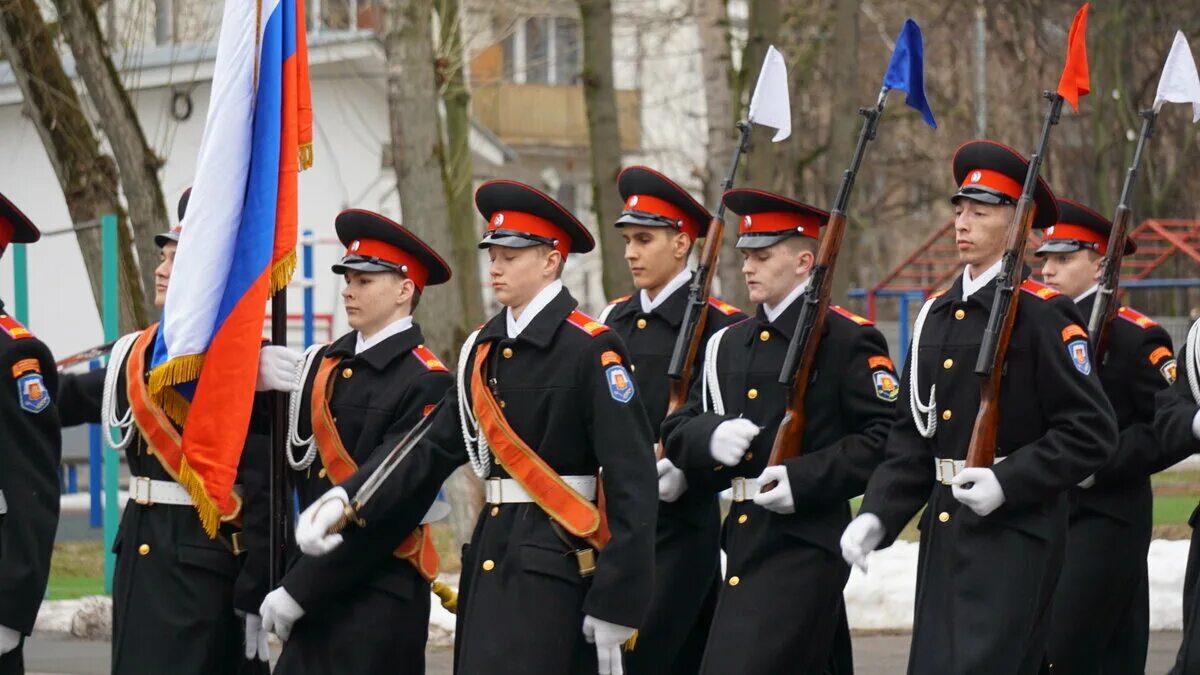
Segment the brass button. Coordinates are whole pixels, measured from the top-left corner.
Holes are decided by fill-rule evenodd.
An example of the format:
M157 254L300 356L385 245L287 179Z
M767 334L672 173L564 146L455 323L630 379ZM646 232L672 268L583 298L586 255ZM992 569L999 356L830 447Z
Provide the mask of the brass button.
M725 465L720 464L716 464L718 465L715 465L713 470L715 471L719 471L723 469Z
M770 340L770 334L768 330L764 330L759 334L759 339L764 342Z
M631 370L631 372L636 372L636 364L631 364L630 368Z
M507 347L502 350L502 356L507 359L512 357L514 352L511 348Z
M950 519L950 514L944 511L938 514L938 520L942 523L947 523Z
M961 309L957 309L954 315L956 320L962 320L965 316L965 311Z
M494 561L489 559L490 560L485 560L482 564L482 569L485 571L490 571L494 569L495 565Z
M729 578L728 583L731 586L737 586L740 582L739 576L733 576Z
M341 374L344 379L348 379L352 377L353 373L353 369L346 367L348 368L344 368Z
M737 521L739 524L743 524L748 520L748 516L747 514L743 514L738 517Z
M945 421L949 421L952 417L952 410L947 409L942 412L942 419Z
M752 400L757 398L758 394L758 390L752 387L747 393L747 397Z
M321 468L318 473L319 477L323 479L327 477L328 473L326 468Z
M949 358L944 360L943 365L943 369L948 369L952 368L954 364L954 360Z
M753 459L753 452L746 452L744 456L744 460L749 461Z
M139 555L144 556L148 555L151 550L149 544L143 544L139 546L138 551Z
M636 324L639 329L643 329L647 326L647 322L645 318L639 318L636 323Z
M506 408L506 402L502 400L500 401L499 402L499 407L503 409Z
M500 511L499 507L497 506L493 506L490 511L490 515L494 517L498 515Z

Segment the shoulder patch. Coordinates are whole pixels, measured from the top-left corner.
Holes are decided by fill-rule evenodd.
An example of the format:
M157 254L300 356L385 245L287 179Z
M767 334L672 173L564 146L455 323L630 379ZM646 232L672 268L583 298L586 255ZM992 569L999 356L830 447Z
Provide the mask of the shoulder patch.
M1169 385L1175 384L1176 378L1176 373L1177 365L1175 357L1165 360L1159 368L1160 372Z
M611 364L621 364L622 360L620 356L617 352L609 350L602 353L600 358L602 366L607 366Z
M21 409L33 414L40 413L48 407L51 401L50 396L40 372L27 372L16 380L19 404Z
M629 295L625 295L618 298L612 300L607 303L609 305L615 305L624 302L628 300L633 296Z
M899 394L899 385L891 371L885 370L876 370L872 376L877 398L886 402L891 403L895 402L898 398Z
M1043 300L1048 300L1061 294L1052 288L1028 278L1021 284L1020 288L1024 291Z
M28 358L17 361L11 368L12 377L15 379L20 377L24 374L30 372L36 372L40 373L40 366L39 361L35 358Z
M1143 329L1148 329L1159 325L1156 321L1141 313L1128 307L1119 307L1118 316L1138 326Z
M567 322L593 337L594 337L611 329L589 316L578 310L574 310L566 319Z
M626 369L621 364L615 364L606 368L605 372L605 376L610 392L611 397L618 402L623 403L628 403L632 398L634 394L634 387L632 379Z
M2 330L11 338L15 340L17 339L30 338L35 337L27 328L14 318L6 314L0 314L0 330Z
M419 345L410 351L428 370L437 372L440 371L447 371L448 369L440 359L428 348L424 345Z
M849 311L839 306L830 304L829 308L830 310L861 326L869 326L874 325L874 322L866 318Z
M715 297L710 296L708 299L709 306L727 316L731 316L740 313L740 309Z
M1151 352L1149 356L1149 360L1152 365L1158 366L1160 361L1173 356L1173 352L1169 347L1161 346Z
M1087 338L1087 332L1079 325L1073 323L1061 330L1062 341L1067 342L1074 338Z
M1091 365L1088 342L1086 339L1076 339L1066 344L1066 347L1069 359L1078 371L1085 376L1091 373Z
M891 359L885 355L873 356L868 358L868 366L871 370L879 368L884 368L894 372L895 368Z

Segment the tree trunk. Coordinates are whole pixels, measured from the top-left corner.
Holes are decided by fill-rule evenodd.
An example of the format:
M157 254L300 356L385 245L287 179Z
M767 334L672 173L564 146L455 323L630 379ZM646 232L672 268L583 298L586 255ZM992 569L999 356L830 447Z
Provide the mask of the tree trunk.
M863 118L856 114L858 108L871 102L858 100L858 52L852 46L858 44L859 33L858 28L859 0L837 0L833 44L841 46L833 53L833 108L831 112L829 148L824 174L827 178L826 204L832 205L841 182L843 171L848 166L856 144L858 132ZM871 234L864 225L847 214L847 229L834 276L833 297L844 298L851 281L859 278L858 268L862 254L869 250L869 243L863 239ZM855 190L861 198L864 186L857 185Z
M27 112L34 122L63 191L71 220L78 228L76 234L87 270L97 308L102 306L101 268L102 264L101 233L99 227L86 227L107 212L118 215L120 284L119 293L121 331L128 332L148 324L143 289L131 244L130 232L118 196L117 170L111 158L101 154L98 142L86 118L76 91L64 70L51 36L35 0L0 0L0 46L11 65L24 99Z
M740 117L746 117L743 111L747 111L768 46L777 42L782 17L780 3L775 0L749 0L748 33L742 56L738 92ZM771 140L775 130L756 125L751 134L751 144L739 175L741 187L753 187L769 191L777 189L774 180L780 169L778 150ZM796 142L791 137L787 142Z
M446 142L447 152L443 163L445 191L448 206L452 261L457 288L462 300L462 314L458 326L462 334L457 336L456 342L464 341L467 328L483 321L478 247L480 219L473 204L472 155L469 146L470 125L469 96L464 73L465 56L462 42L459 0L439 0L437 7L441 27L437 63L445 110ZM443 488L451 508L449 521L456 544L460 546L469 541L484 499L483 484L468 467L464 466L450 476Z
M583 45L582 79L588 130L590 163L593 191L592 203L602 256L602 282L606 297L612 298L631 293L633 285L624 256L624 244L619 230L613 226L619 214L622 203L616 183L622 162L613 71L612 20L612 0L579 0Z
M129 220L140 266L142 289L154 289L154 271L158 258L158 249L153 240L154 235L169 228L169 221L157 172L163 163L148 146L135 110L104 45L95 11L89 0L55 0L62 32L71 48L78 69L98 114L100 127L107 137L120 174L120 183L126 198ZM154 315L153 294L146 294L143 305L148 315Z
M704 203L715 213L719 205L738 133L734 125L737 117L729 75L731 66L731 52L727 11L724 0L700 0L699 15L700 62L706 106L707 150L704 173ZM722 299L744 309L749 305L748 296L741 271L742 261L735 248L737 237L737 220L727 218L726 231L721 253L718 259L718 275Z

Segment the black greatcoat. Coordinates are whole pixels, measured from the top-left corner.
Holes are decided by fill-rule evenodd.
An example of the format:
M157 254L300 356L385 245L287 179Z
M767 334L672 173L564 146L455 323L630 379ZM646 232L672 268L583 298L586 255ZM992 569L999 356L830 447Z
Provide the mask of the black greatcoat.
M850 572L840 553L839 538L850 518L849 499L861 493L874 467L882 460L884 439L894 416L894 403L898 385L883 336L871 323L842 310L830 308L805 403L806 420L802 454L786 463L797 513L779 515L749 502L734 502L723 528L727 567L703 660L702 672L716 674L852 672L842 593ZM717 357L717 375L726 413L702 412L701 387L697 380L686 405L663 422L668 454L678 465L722 477L721 490L735 477L756 478L766 466L777 429L785 410L787 391L777 380L802 304L798 298L772 323L761 306L754 317L731 327L723 337ZM724 467L712 459L709 448L711 436L719 423L741 416L763 427L738 466Z
M51 553L59 516L61 440L57 402L59 395L57 370L51 353L44 343L21 328L11 333L0 328L0 492L7 504L7 512L0 508L0 625L27 635L31 634L48 582ZM24 673L22 645L0 657L0 675ZM9 320L0 301L0 317Z
M559 475L590 475L602 465L611 541L598 556L594 576L582 578L572 551L585 545L578 541L562 542L545 513L533 502L484 507L469 545L464 547L457 620L456 673L596 673L595 647L582 638L584 614L624 626L640 627L651 592L657 491L653 451L654 438L638 395L623 403L609 388L601 355L611 351L629 364L622 340L610 330L594 336L566 321L578 303L563 289L514 340L507 337L504 311L485 323L478 336L478 344L493 342L494 359L485 373L514 431ZM429 431L359 514L368 522L365 530L347 529L347 545L354 536L387 536L387 531L407 533L417 525L446 477L467 460L456 401L461 394L455 387L441 403ZM369 463L343 484L353 497L373 466ZM508 476L493 458L490 477Z
M1089 359L1075 363L1070 345L1081 338L1071 326L1083 331L1084 321L1072 300L1030 281L1016 293L1017 314L1004 369L1000 395L1001 417L996 456L1007 458L993 467L1007 501L988 517L979 517L952 497L951 487L935 481L934 458L964 460L978 408L980 378L973 372L981 339L992 305L996 284L990 283L963 301L961 275L949 290L934 300L915 351L919 356L919 395L928 403L930 386L936 384L936 432L930 440L918 434L909 403L911 366L905 366L896 421L888 437L886 458L870 480L860 512L878 515L886 530L882 546L890 545L923 505L914 627L909 663L910 674L1036 674L1044 663L1051 601L1065 553L1069 489L1101 468L1115 449L1117 435L1115 416Z
M1126 308L1111 324L1106 352L1098 369L1103 388L1116 413L1120 435L1115 455L1096 475L1092 488L1073 488L1065 562L1055 593L1048 652L1055 673L1130 673L1144 670L1148 646L1149 607L1146 557L1151 539L1153 500L1146 460L1158 455L1153 424L1155 393L1168 387L1174 376L1175 363L1170 336L1161 326ZM1095 298L1094 294L1077 303L1082 317L1090 317Z
M269 432L264 399L259 397L239 467L237 481L243 488L242 528L223 524L216 539L209 539L193 506L126 503L112 551L117 554L113 592L113 631L112 674L169 673L173 675L249 672L267 673L267 664L244 660L244 619L234 612L257 613L268 586L269 497L267 479L269 460ZM79 375L63 376L60 409L64 426L100 422L104 368ZM124 452L130 475L164 481L174 480L152 453L144 436L137 432ZM117 407L120 416L128 409L125 362L112 361L109 368L120 368ZM232 533L240 529L246 551L236 556L232 548ZM146 358L148 378L152 349L150 345Z
M276 674L331 673L423 672L430 607L429 584L408 561L396 558L392 552L408 534L396 539L384 537L355 537L323 557L297 556L281 584L306 612L295 625L276 666ZM453 377L445 368L431 367L414 349L424 342L419 326L414 326L354 355L358 332L348 333L321 351L304 386L299 425L302 438L311 435L311 394L320 358L327 356L343 357L333 379L330 406L342 442L357 465L363 465L376 453L386 453L451 388ZM302 510L332 487L318 454L311 468L295 475Z
M719 550L720 515L716 495L702 485L713 480L711 469L697 471L685 472L690 488L674 502L659 502L655 552L655 582L651 602L634 650L625 655L626 667L630 675L698 672L720 581ZM630 356L632 373L653 429L657 432L667 411L671 380L666 374L690 293L687 284L675 290L649 313L643 312L639 293L617 301L607 307L602 320L624 340ZM712 298L706 308L705 329L697 358L694 379L699 377L706 341L713 333L746 317L734 307Z

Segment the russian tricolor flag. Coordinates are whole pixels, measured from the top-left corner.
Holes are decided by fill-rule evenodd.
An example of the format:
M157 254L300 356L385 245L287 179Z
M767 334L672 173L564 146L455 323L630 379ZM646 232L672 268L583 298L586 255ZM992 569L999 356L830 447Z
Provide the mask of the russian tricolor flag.
M152 362L150 392L174 421L183 425L182 446L183 461L176 477L190 491L206 530L213 536L221 519L235 517L241 501L231 492L251 416L262 327L270 294L287 286L294 270L297 223L297 172L311 164L311 111L303 0L251 0L225 2L213 79L210 106L197 162L196 172Z

